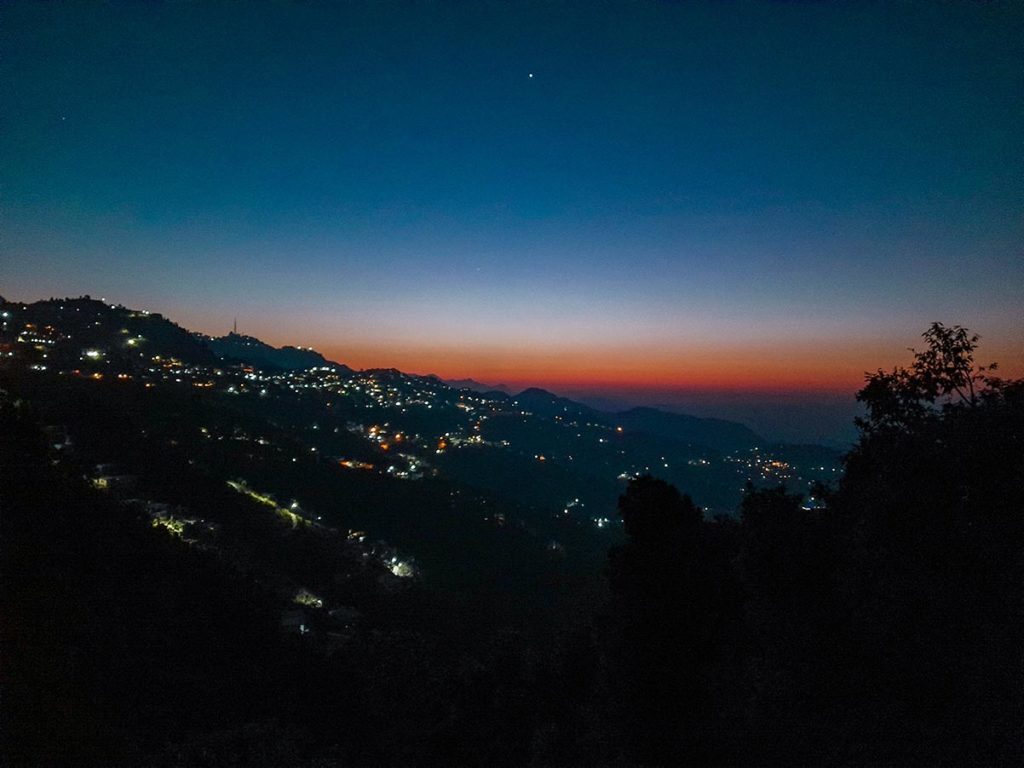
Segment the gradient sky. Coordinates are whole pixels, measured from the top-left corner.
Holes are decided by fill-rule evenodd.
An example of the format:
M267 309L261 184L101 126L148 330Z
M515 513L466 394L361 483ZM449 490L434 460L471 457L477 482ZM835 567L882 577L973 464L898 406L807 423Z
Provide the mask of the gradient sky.
M853 392L866 370L900 363L929 322L961 323L984 335L983 356L999 359L1008 373L1024 374L1024 3L1003 3L351 3L6 3L0 6L0 294L21 299L83 294L160 311L190 328L223 334L237 314L241 330L279 344L311 345L348 364L607 393L694 391Z

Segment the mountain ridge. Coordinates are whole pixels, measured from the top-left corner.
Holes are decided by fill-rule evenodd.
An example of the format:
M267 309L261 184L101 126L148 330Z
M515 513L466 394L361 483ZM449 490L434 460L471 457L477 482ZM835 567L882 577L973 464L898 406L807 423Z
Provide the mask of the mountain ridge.
M454 379L446 379L436 374L427 374L426 378L433 378L447 385L456 389L468 389L482 393L500 392L506 395L512 395L514 390L502 383L492 385L481 382L472 378Z
M335 367L350 373L353 369L343 364L326 359L323 355L314 349L287 345L275 347L255 337L231 332L224 336L214 337L197 334L208 347L221 358L288 371L306 369L314 367Z
M32 306L39 323L66 321L73 313L81 346L100 345L111 358L129 356L138 357L143 350L196 363L220 361L285 372L325 367L347 374L357 373L351 367L327 359L315 349L287 345L275 347L255 337L232 332L220 338L190 331L159 314L112 305L84 296L79 298L51 299L30 303L4 302L4 306ZM585 421L647 434L692 445L699 445L726 453L767 444L763 438L739 422L674 413L650 407L638 407L620 411L601 410L538 387L529 387L515 394L471 379L447 381L434 374L423 376L403 372L393 368L373 368L363 372L382 372L439 383L454 390L473 389L495 400L511 399L525 410L542 417ZM114 319L119 330L114 330Z

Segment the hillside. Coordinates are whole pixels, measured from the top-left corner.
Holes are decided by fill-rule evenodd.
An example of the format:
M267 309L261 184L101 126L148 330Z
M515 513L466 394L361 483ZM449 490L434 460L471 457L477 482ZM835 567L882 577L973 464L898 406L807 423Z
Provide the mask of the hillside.
M594 526L612 517L614 499L627 478L655 470L689 489L710 514L734 512L743 483L785 480L803 487L836 477L838 453L813 454L766 443L740 424L642 409L608 414L537 388L510 395L453 388L440 380L383 368L358 372L329 362L313 350L286 347L277 349L257 339L232 333L218 340L191 333L163 317L87 299L63 299L24 304L6 303L0 340L13 358L12 370L33 370L36 377L73 377L92 381L119 380L121 388L140 385L155 392L184 387L213 404L266 420L276 408L275 422L292 410L348 439L331 449L341 460L368 463L374 472L405 480L442 476L522 505L522 515L557 540L566 534L551 526L568 500L579 499L575 525ZM601 546L599 537L582 549ZM390 437L402 435L401 449Z
M158 765L448 765L599 764L612 751L637 764L683 764L693 755L714 755L716 765L773 762L857 764L859 755L933 764L948 748L961 765L976 752L946 737L957 721L1001 735L978 752L995 765L1020 752L1011 736L1023 707L1014 653L1019 646L1020 522L1013 514L1020 471L1021 383L991 381L974 402L893 409L888 374L878 373L859 445L845 461L821 446L771 446L739 424L638 409L610 415L540 389L492 396L390 368L359 371L323 364L294 369L218 356L199 338L165 318L84 298L3 304L0 314L0 456L6 581L3 634L10 680L4 700L17 764ZM919 731L908 738L889 724L897 707ZM760 734L780 723L793 738L765 746ZM860 722L880 736L865 748L851 737ZM666 709L664 702L693 701L694 707Z
M273 369L285 371L300 370L316 367L329 367L351 372L347 366L326 359L313 349L290 346L276 348L254 337L232 332L222 337L201 337L204 344L210 348L218 357L230 361L236 361L266 369Z
M615 414L615 420L625 428L644 432L651 435L707 447L723 452L741 451L766 445L766 441L744 425L720 419L702 418L687 415L671 413L652 408L639 407Z

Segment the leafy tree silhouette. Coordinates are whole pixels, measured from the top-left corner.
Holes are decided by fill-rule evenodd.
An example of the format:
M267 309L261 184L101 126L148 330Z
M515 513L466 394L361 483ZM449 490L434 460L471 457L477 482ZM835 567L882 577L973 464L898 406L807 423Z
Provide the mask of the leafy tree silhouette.
M610 673L626 732L625 749L630 760L643 764L701 764L710 759L704 735L711 702L705 675L715 658L723 601L719 592L728 579L718 579L713 567L715 547L708 545L702 514L691 499L666 482L646 475L632 480L618 503L628 542L610 551L608 577L615 599Z
M688 495L681 495L675 487L650 475L644 475L630 482L625 493L619 498L618 511L623 521L626 534L634 541L648 545L673 539L688 533L692 534L700 524L702 515Z
M1024 626L1024 382L995 378L995 365L976 365L978 336L961 327L933 323L909 366L869 374L857 398L867 406L859 440L846 457L840 486L824 494L826 508L808 509L783 487L746 490L737 520L702 521L694 503L664 482L647 476L633 481L619 502L628 542L610 552L608 574L613 594L609 672L621 704L625 751L630 760L644 764L780 764L1017 765L1024 759L1024 670L1020 665Z
M847 599L844 633L847 654L862 661L845 684L846 719L861 723L875 756L896 762L1002 764L1024 759L1020 722L1024 721L1024 681L1019 664L1019 648L1024 636L1024 515L1024 382L1002 380L991 375L996 365L978 366L973 359L980 338L963 328L935 323L923 334L927 349L915 353L911 367L870 375L857 397L868 406L867 418L860 421L861 438L846 459L845 474L831 504L842 538L837 587Z
M1001 388L1002 382L989 374L997 369L996 363L981 367L975 364L974 356L980 337L957 324L949 328L935 321L922 335L927 345L923 351L909 350L915 354L910 368L896 367L890 374L880 370L866 376L866 385L857 394L857 399L867 406L868 418L857 418L856 423L867 434L888 430L907 430L944 410L960 407L977 407L984 389Z

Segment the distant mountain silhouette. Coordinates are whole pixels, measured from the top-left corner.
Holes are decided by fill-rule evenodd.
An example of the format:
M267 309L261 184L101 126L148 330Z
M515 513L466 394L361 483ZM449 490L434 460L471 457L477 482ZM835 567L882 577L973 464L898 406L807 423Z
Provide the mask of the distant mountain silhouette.
M492 385L483 383L471 378L459 379L444 379L434 374L429 374L426 378L433 378L455 389L468 389L482 393L490 393L497 392L506 395L511 395L512 391L507 385L501 384Z
M190 332L158 314L115 306L87 297L73 299L51 299L30 304L24 317L42 327L52 323L73 332L74 343L50 349L53 364L61 363L66 355L76 361L85 347L97 347L110 362L157 355L195 364L213 364L218 360L247 364L258 368L286 371L328 366L352 373L352 368L328 360L315 350L290 346L276 348L254 337L233 332L218 338ZM394 375L407 379L428 378L456 389L467 388L501 400L512 397L521 409L542 417L615 426L656 437L725 452L766 445L766 441L744 425L730 421L671 413L653 408L641 407L617 413L599 410L540 388L529 388L513 396L504 385L491 386L472 379L446 381L435 375L421 377L391 369L374 369L366 372Z
M530 388L514 396L514 400L525 410L535 414L551 418L556 416L621 427L625 429L693 445L698 445L724 452L743 450L766 444L765 440L747 427L737 422L672 413L648 407L638 407L625 411L613 413L598 410L540 388Z
M488 390L480 393L485 397L492 400L506 400L511 399L512 395L503 390Z
M567 398L561 397L541 388L532 387L514 395L513 399L524 409L532 413L547 417L560 416L564 417L583 418L590 421L607 421L607 415Z
M736 422L711 418L701 418L688 415L671 413L648 407L638 407L615 415L618 425L626 429L644 432L648 434L712 448L724 452L746 449L765 444L765 440L745 426Z
M221 337L203 337L204 343L219 357L265 368L274 368L282 370L299 370L315 367L329 366L348 371L352 371L347 366L328 360L321 354L312 349L287 346L276 348L255 337L234 333Z

